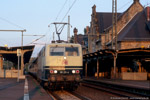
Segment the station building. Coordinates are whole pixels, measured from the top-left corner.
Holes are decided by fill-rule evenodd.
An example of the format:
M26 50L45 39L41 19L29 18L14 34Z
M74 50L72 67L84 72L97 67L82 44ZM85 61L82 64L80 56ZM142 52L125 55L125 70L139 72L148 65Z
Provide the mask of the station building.
M98 12L97 13L96 8L95 4L92 8L92 12L90 26L87 32L88 40L88 50L87 54L84 55L84 67L85 73L84 71L85 76L92 76L103 77L114 78L112 77L119 78L133 80L145 80L150 79L150 7L143 7L140 2L139 0L133 0L132 4L127 10L122 13L117 13L117 50L113 49L115 48L115 32L114 30L112 34L112 29L115 30L115 29L112 25L112 16L113 16L112 12ZM113 48L112 46L113 43Z

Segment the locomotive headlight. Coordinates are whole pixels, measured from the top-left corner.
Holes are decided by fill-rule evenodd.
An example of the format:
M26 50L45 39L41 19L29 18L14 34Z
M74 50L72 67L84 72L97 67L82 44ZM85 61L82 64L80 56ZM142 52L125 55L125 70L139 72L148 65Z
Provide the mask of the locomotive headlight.
M75 72L75 70L72 70L73 75Z
M56 70L54 70L55 75L58 71Z
M66 59L66 57L63 58Z

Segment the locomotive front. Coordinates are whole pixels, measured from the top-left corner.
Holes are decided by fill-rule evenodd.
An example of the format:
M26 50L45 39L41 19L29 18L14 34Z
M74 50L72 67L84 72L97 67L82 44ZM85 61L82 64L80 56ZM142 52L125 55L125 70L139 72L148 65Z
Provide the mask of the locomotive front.
M80 45L78 44L51 44L53 45L48 45L50 46L46 48L47 54L44 55L46 55L45 64L45 78L47 78L48 79L49 87L55 88L58 87L69 88L67 87L73 88L77 88L78 85L81 79L82 67L82 62L83 64L82 57L82 50Z

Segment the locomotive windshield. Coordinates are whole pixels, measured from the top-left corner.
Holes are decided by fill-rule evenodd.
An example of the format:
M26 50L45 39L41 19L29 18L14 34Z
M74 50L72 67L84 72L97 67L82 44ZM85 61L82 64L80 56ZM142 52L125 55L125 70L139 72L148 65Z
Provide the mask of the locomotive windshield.
M51 47L50 50L50 55L53 56L64 56L64 47Z
M68 56L79 56L78 47L66 47L65 50L65 55Z
M53 56L79 56L79 54L78 47L50 47L50 55Z

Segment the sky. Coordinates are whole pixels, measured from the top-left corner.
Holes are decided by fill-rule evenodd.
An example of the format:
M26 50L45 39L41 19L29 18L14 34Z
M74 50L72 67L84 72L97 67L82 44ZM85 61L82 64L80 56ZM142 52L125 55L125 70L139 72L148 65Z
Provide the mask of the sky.
M23 43L25 45L32 45L31 43L37 39L41 37L39 36L25 36L28 35L44 35L46 36L33 43L37 43L36 48L33 54L35 56L36 56L42 46L46 43L50 43L50 42L53 38L53 32L55 32L55 28L53 24L51 23L58 22L68 22L68 14L70 17L70 23L71 25L70 34L73 35L73 29L76 27L78 30L78 34L84 34L84 29L86 26L90 26L92 7L95 3L96 7L96 11L99 12L111 12L112 10L112 0L0 0L0 30L22 30L26 29L26 32L24 32ZM16 46L20 46L21 44L21 32L0 32L0 46L4 46L6 43L9 47ZM133 2L133 0L117 0L117 6L118 12L124 12ZM61 39L66 40L67 38L67 26L65 26L65 27L61 34ZM144 7L148 5L150 6L150 0L140 0L141 3ZM55 39L57 39L57 37L55 34Z

